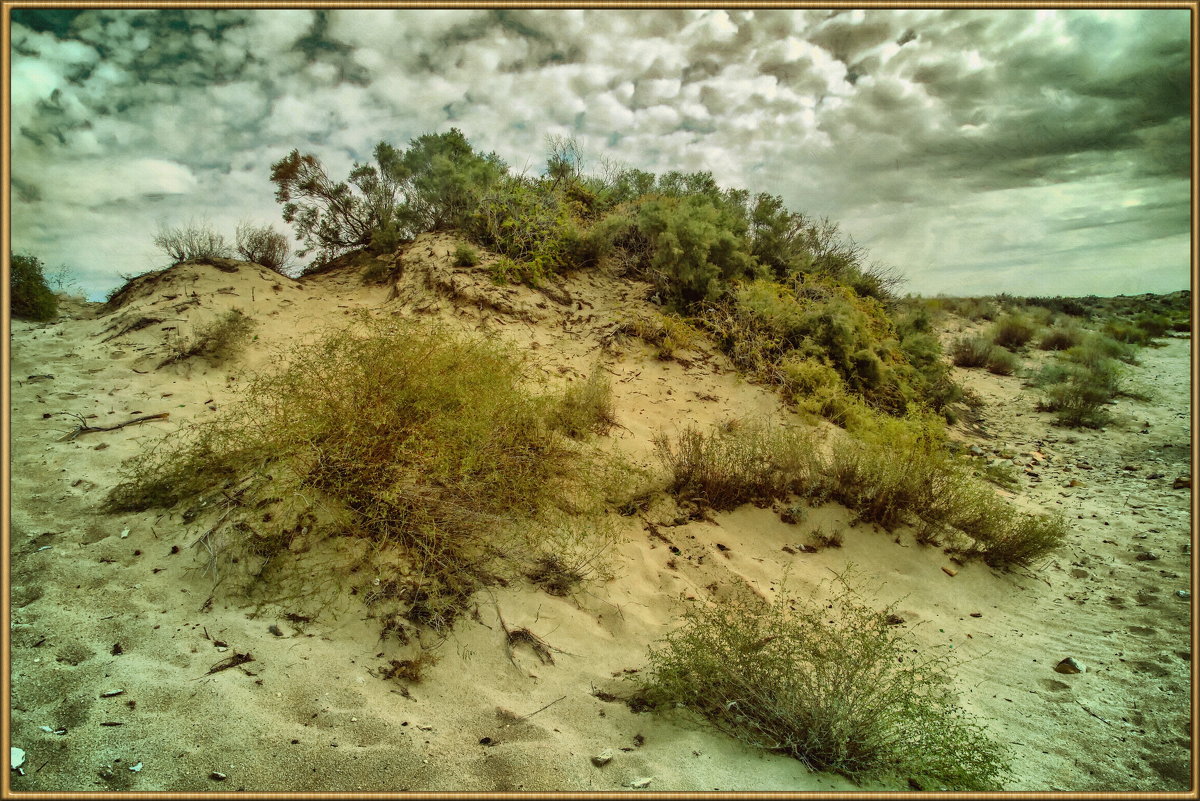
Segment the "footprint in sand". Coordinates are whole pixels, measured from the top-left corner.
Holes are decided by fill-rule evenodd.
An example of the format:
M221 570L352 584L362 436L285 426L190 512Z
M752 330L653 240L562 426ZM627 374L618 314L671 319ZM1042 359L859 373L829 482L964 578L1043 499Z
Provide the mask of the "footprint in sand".
M1149 627L1135 625L1128 628L1128 631L1133 634L1141 636L1151 636L1157 633L1156 629Z

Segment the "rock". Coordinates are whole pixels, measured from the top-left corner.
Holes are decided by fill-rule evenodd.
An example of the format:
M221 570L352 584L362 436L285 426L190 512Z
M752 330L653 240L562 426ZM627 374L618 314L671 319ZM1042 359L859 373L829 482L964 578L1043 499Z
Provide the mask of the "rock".
M1186 476L1180 476L1176 477L1173 483L1173 489L1191 489L1191 479L1190 474Z
M895 614L889 614L885 622L889 625L899 625L905 623L905 618Z
M651 784L652 779L647 777L632 780L628 786L634 789L643 789L647 787Z
M972 612L971 614L970 612L970 617L975 618L980 618L983 616L981 612Z
M228 778L227 775L216 771L214 771L210 774L209 778L215 781L224 781Z
M944 566L940 569L949 576L953 577L957 574L956 570Z
M1147 552L1140 553L1136 556L1137 561L1155 561L1161 558L1159 555L1152 551L1145 551Z
M1054 668L1055 671L1064 674L1077 674L1086 672L1086 667L1072 657L1067 657L1059 662Z
M612 749L605 749L605 750L591 757L592 762L596 767L601 767L611 762L614 756Z
M973 456L979 457L983 456L985 452L977 445L972 444L968 449L968 452Z
M26 752L22 749L14 746L10 748L10 770L18 771L19 775L24 775L22 768L26 761Z
M1186 590L1177 590L1175 594L1178 597L1182 599L1190 599L1190 591Z

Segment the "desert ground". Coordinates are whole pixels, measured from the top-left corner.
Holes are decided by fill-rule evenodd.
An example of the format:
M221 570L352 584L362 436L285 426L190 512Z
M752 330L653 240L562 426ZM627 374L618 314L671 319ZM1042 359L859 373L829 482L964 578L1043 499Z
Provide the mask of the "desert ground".
M654 434L754 415L790 419L779 395L744 378L709 344L664 362L644 342L612 336L622 318L651 308L648 286L597 273L576 275L545 290L493 284L482 269L452 267L453 237L425 234L407 249L400 279L381 285L364 284L359 266L293 281L252 264L184 264L133 286L118 308L77 303L48 325L14 321L11 328L10 729L26 761L8 776L12 791L782 791L909 790L908 783L858 785L785 756L757 751L687 716L633 710L622 702L651 645L677 622L683 603L741 592L813 594L849 566L866 578L881 607L891 602L920 643L952 646L963 703L1010 752L1015 773L1004 789L1024 791L1186 791L1192 776L1192 518L1190 477L1192 342L1183 334L1143 350L1128 380L1144 399L1121 398L1103 430L1056 427L1022 378L956 368L955 376L984 400L977 416L957 424L952 434L984 462L1011 462L1019 480L1007 494L1018 509L1060 511L1070 519L1070 537L1054 555L1028 568L1005 573L917 543L909 530L877 531L834 503L811 509L802 524L783 523L775 510L748 506L695 521L663 507L622 519L604 573L561 598L519 582L487 589L433 652L437 658L417 684L385 677L390 660L408 658L417 646L386 639L334 565L299 591L229 592L206 567L203 518L185 523L178 512L105 515L99 507L125 460L191 421L202 421L235 401L248 373L271 368L284 346L366 309L373 315L439 319L500 337L556 386L583 379L598 361L612 378L617 426L598 443L652 468ZM232 307L256 320L255 338L243 356L217 367L196 359L159 367L171 344ZM793 547L816 527L843 532L843 546L809 553ZM525 626L553 650L506 647L503 630ZM170 416L112 430L75 432L162 413ZM1068 656L1086 668L1075 675L1054 670ZM239 653L254 660L210 672ZM948 337L972 325L952 317Z

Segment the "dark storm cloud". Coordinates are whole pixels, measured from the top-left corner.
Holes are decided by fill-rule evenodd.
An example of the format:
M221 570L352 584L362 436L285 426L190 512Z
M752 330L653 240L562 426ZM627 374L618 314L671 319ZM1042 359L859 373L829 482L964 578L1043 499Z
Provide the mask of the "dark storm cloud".
M382 139L401 145L419 134L456 125L482 150L494 150L516 168L536 172L543 166L546 135L575 135L594 165L603 157L648 170L711 170L721 183L780 194L794 208L835 218L878 257L910 276L912 290L1012 280L1044 250L1064 254L1063 274L1078 279L1070 260L1094 264L1087 247L1121 247L1142 237L1147 258L1175 265L1156 274L1186 281L1190 150L1189 51L1187 10L738 10L100 9L49 11L13 9L13 234L25 249L49 248L51 261L88 264L96 289L156 258L147 241L157 221L206 217L227 233L240 217L279 220L267 176L270 163L294 147L317 153L333 174L342 174Z

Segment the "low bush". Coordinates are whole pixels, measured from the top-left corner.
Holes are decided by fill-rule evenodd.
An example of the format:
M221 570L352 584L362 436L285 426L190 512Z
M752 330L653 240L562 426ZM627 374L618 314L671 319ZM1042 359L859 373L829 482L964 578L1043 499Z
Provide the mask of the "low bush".
M160 226L154 238L154 244L162 250L174 264L190 261L202 261L215 258L231 258L233 252L222 235L213 231L207 224L194 222L176 227Z
M602 510L610 484L607 473L556 430L562 396L533 394L525 385L522 365L501 342L467 336L441 327L363 317L354 327L329 331L314 342L297 345L284 355L280 371L251 377L241 398L218 416L164 439L160 445L131 460L105 503L108 511L137 511L192 502L192 510L213 503L226 510L219 528L230 556L242 556L240 566L259 584L268 565L323 538L342 536L363 543L377 582L366 587L374 598L406 604L408 619L443 629L509 554L530 553L530 545L504 549L517 536L535 537L537 515L567 506L580 515Z
M732 509L746 502L768 503L798 490L808 481L811 473L811 443L807 437L795 429L758 422L748 422L725 429L717 428L706 434L691 426L685 428L674 443L663 433L655 437L654 442L658 457L667 470L670 482L668 490L677 495L699 500L716 510Z
M981 367L986 365L994 349L993 344L983 337L960 337L952 343L950 350L950 357L955 366L966 368Z
M784 595L771 604L739 598L712 605L691 605L680 626L649 652L649 667L639 677L646 700L659 709L685 708L705 717L725 732L753 746L790 755L814 770L833 771L857 781L872 779L909 780L926 789L997 790L1010 770L1003 749L961 708L954 686L952 653L943 647L920 649L910 631L888 623L895 606L880 610L861 597L842 576L832 600L821 602Z
M986 365L986 369L991 373L998 375L1007 376L1013 375L1019 366L1020 362L1019 358L1012 352L1002 348L994 348L989 355Z
M1118 319L1107 322L1103 327L1104 334L1118 342L1136 346L1147 346L1153 338L1149 332L1134 322Z
M687 351L697 346L703 337L702 333L685 319L677 315L653 312L632 317L620 325L619 332L630 334L639 338L656 348L658 357L663 360L673 359L678 351Z
M42 321L53 319L57 315L58 299L47 285L41 260L30 254L10 254L10 311L13 317Z
M1083 331L1074 325L1064 325L1047 329L1037 343L1039 349L1049 351L1062 351L1080 344L1083 338Z
M1033 338L1037 331L1037 325L1026 316L1021 314L1007 314L997 319L990 332L990 336L994 344L1012 350L1022 347Z
M478 264L479 260L479 252L474 248L466 244L459 244L456 248L453 254L453 263L455 267L472 267Z
M245 260L265 267L279 274L288 276L291 266L291 250L288 238L269 226L256 226L243 222L238 225L235 236L236 248L239 255Z
M1043 399L1039 404L1040 410L1055 412L1057 420L1061 425L1095 428L1110 422L1111 416L1105 407L1120 393L1122 374L1119 364L1114 360L1106 358L1087 363L1072 362L1050 365L1043 369L1035 381L1043 393Z
M206 325L198 327L191 339L179 342L170 348L168 356L159 366L162 366L195 357L202 357L215 366L236 356L246 344L247 338L257 323L239 309L232 309Z
M568 436L580 439L591 433L604 434L615 424L615 411L613 403L611 383L602 367L597 366L584 381L570 385L563 394L556 411L554 419L556 426Z
M1171 321L1167 316L1160 314L1145 313L1137 316L1134 321L1135 325L1152 338L1162 337L1171 327Z

